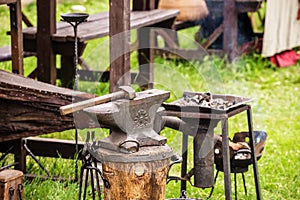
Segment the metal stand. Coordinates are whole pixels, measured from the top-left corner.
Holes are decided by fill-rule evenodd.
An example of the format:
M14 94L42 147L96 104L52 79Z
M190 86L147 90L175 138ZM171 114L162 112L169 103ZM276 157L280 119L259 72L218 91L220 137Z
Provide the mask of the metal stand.
M231 182L230 173L231 173L230 162L229 148L228 119L233 116L245 111L247 111L247 117L249 133L251 153L251 156L253 168L254 178L256 189L256 196L257 200L261 199L260 185L259 180L257 164L257 159L255 153L255 149L253 131L252 121L251 106L249 105L242 105L232 109L226 112L218 114L196 113L191 114L191 112L181 112L167 111L165 115L171 116L175 116L184 118L185 117L190 117L194 116L200 120L207 119L213 119L220 120L222 124L222 142L223 162L224 180L225 200L232 200ZM187 166L187 152L184 152L183 157L181 173L182 177L177 180L181 180L181 191L186 191L186 181L189 181L189 173L186 172ZM184 134L183 139L183 147L188 147L187 134Z
M78 90L78 81L79 77L78 70L78 42L77 29L78 25L86 21L86 20L89 16L89 14L83 13L69 13L67 14L62 14L61 16L63 20L61 21L64 21L68 23L73 27L74 31L74 65L76 76L75 74L74 90ZM78 155L78 131L79 130L75 129L75 141L76 145L75 147L76 155ZM78 157L76 157L75 166L75 181L78 181Z
M90 132L87 132L86 144L85 145L82 154L82 165L80 173L80 178L79 193L78 200L80 200L82 196L84 200L86 199L88 180L89 176L90 177L92 190L92 196L93 200L95 199L95 190L94 186L96 186L97 196L99 200L101 200L101 193L99 179L99 175L102 180L106 188L109 188L110 186L109 182L103 177L102 172L98 169L97 165L98 161L96 159L88 150L89 141L90 137ZM94 132L92 132L92 146L96 144L96 141L94 137ZM83 183L84 170L85 172L85 177L84 186ZM94 183L94 178L96 178L96 183ZM83 196L82 193L82 187L83 189Z

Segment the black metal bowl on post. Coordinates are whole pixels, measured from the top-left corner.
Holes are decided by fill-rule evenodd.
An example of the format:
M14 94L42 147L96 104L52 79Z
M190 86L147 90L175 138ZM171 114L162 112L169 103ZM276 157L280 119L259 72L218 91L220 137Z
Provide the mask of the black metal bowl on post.
M62 17L64 21L69 22L78 22L76 23L84 22L89 16L89 14L85 13L69 13L65 14L61 14L61 18Z

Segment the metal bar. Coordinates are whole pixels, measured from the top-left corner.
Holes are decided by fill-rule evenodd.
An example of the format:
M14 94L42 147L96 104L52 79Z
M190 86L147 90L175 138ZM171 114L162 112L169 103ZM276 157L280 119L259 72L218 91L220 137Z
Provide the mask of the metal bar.
M98 175L97 170L95 174L96 176L96 188L97 186L96 190L97 188L98 199L101 200L101 193L100 188L99 177L99 173ZM95 168L99 168L97 166L97 162L95 159L94 164Z
M91 170L86 168L86 174L84 186L83 200L87 199L86 198L86 195L88 183L88 180L89 170Z
M78 200L81 200L82 188L83 178L84 168L84 164L81 166L80 175L79 190Z
M256 194L257 200L260 200L261 198L260 185L258 172L257 161L255 153L255 146L254 141L253 130L252 117L251 106L248 106L247 115L248 125L249 131L249 135L251 151L251 156L253 164L254 180L255 178Z
M16 163L14 163L1 167L0 170L1 171L5 169L7 169L13 166L15 166L19 164L17 161Z
M203 113L187 112L168 111L166 111L166 116L175 116L183 118L188 118L205 119L224 119L228 118L228 115L226 114L217 114Z
M31 152L26 143L26 139L23 145L28 154L30 155L39 166L41 168L46 172L47 176L50 176L50 174L48 170L39 162L35 155Z
M94 180L94 175L93 170L90 170L91 183L92 191L92 196L93 200L95 200L95 195ZM97 175L97 172L96 173Z
M181 173L181 177L185 177L186 173L187 173L187 165L188 149L188 135L184 133L182 135L182 162ZM182 180L181 181L181 191L185 190L186 192L186 181Z
M230 111L227 113L228 117L228 118L238 114L248 109L249 106L247 105L243 105L240 107L238 107L231 111Z
M228 119L223 119L222 122L222 143L223 161L224 180L224 182L225 196L226 200L231 200L232 198L231 184L230 171L230 160L229 147L228 128Z
M238 173L234 172L234 182L235 196L235 200L237 200L237 174Z
M247 189L246 185L245 176L243 172L242 174L243 184L246 197L247 195Z

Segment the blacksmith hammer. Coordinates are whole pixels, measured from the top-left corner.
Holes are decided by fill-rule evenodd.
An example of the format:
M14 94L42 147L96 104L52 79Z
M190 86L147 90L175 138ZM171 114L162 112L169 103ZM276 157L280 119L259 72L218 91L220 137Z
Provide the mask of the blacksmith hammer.
M133 88L129 86L122 86L118 88L121 90L116 92L115 92L105 95L97 97L79 102L67 105L60 107L60 111L61 115L66 115L83 109L86 108L104 103L105 103L109 102L113 100L125 98L130 100L135 98L136 96L136 94Z

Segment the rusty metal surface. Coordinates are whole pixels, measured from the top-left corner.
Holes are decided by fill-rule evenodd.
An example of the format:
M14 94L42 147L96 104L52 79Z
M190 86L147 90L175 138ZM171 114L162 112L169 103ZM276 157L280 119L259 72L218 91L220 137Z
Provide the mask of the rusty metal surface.
M135 98L132 100L124 99L118 100L84 109L89 115L96 116L99 123L108 126L113 130L111 135L109 137L99 141L99 147L117 151L121 151L125 153L130 153L138 151L139 147L145 146L162 145L166 144L166 138L158 134L154 129L154 122L157 111L163 102L169 97L170 93L165 91L153 89L137 93Z
M130 163L149 162L167 159L170 159L174 154L174 153L170 147L166 145L160 145L162 146L152 147L154 146L141 147L138 152L133 153L129 154L125 154L121 152L118 152L103 148L97 148L95 149L96 151L90 149L89 151L92 152L93 156L95 156L97 160L99 160L102 162L109 162Z
M204 96L208 93L204 92L193 92L185 91L182 98L170 103L164 103L163 106L169 111L195 112L200 113L223 113L231 110L235 108L246 104L254 100L252 98L248 98L232 95L211 94L211 99L214 100L218 101L229 102L228 103L227 107L225 104L224 108L220 107L213 107L208 104L206 105L201 104L196 101L200 101L199 96ZM205 102L205 97L204 100Z
M194 143L194 167L193 172L194 178L194 182L193 186L201 188L214 187L214 129L221 119L228 118L228 115L236 110L245 110L244 105L252 101L252 99L231 95L212 94L208 92L193 92L185 91L182 98L173 102L163 104L167 114L173 113L181 119L175 120L170 117L164 117L167 126L172 126L172 128L179 130L186 134L194 137L193 141Z

